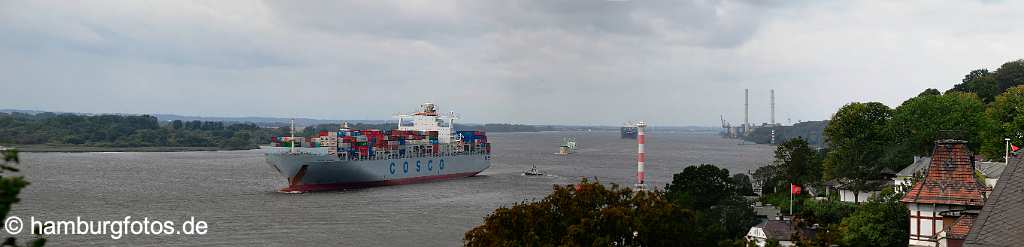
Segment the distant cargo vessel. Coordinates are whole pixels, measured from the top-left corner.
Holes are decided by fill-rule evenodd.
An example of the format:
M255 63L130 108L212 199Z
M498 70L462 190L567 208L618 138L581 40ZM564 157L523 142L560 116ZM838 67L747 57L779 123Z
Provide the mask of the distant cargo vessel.
M636 139L637 135L637 126L633 125L626 124L620 128L621 136L621 138L628 139Z
M410 115L399 115L397 130L388 131L374 130L351 130L344 126L336 132L321 131L317 137L273 137L273 146L266 154L266 159L270 166L288 179L288 187L280 190L284 192L302 192L403 184L473 176L490 167L491 147L485 134L479 131L453 131L454 112L448 116L439 116L432 103L424 103L421 111Z

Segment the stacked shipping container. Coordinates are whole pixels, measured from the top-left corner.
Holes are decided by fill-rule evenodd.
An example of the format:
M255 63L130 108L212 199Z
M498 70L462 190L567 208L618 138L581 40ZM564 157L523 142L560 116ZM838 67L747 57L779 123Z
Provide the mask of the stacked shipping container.
M443 143L438 140L438 131L420 131L398 130L384 131L372 129L368 130L345 130L337 132L322 131L315 137L309 138L295 137L295 147L326 148L328 154L335 155L344 159L381 159L428 156L441 156L467 154L490 154L490 146L484 132L478 131L457 131L453 141L449 143ZM272 137L272 145L276 147L288 147L292 144L290 137Z

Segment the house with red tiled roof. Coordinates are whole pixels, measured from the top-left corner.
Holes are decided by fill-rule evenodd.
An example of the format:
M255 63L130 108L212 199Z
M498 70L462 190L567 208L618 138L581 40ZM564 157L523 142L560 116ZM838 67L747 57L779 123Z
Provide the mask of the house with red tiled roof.
M923 180L916 182L901 200L908 208L910 213L910 224L909 245L914 246L948 246L949 237L959 237L959 230L970 229L969 223L973 220L965 219L960 221L967 211L975 211L984 207L986 187L984 183L975 177L976 163L975 158L968 148L966 141L958 140L940 140L935 143L930 164ZM962 243L962 236L958 242Z
M968 211L956 211L943 214L943 218L950 221L944 221L945 226L942 231L938 233L938 242L940 247L962 247L977 217L978 213L977 211L970 210Z

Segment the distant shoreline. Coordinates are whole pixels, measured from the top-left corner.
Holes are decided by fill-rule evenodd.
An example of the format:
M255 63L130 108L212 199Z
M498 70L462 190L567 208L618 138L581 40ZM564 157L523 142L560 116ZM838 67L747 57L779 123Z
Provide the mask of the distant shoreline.
M20 152L27 153L74 153L97 152L182 152L205 151L232 151L260 149L260 147L245 149L235 149L216 147L185 147L163 146L139 147L111 147L65 144L27 144L23 145L17 144L0 144L0 147L4 147L12 149L16 149ZM590 132L586 130L541 130L537 131L494 131L488 133L501 134L534 133L579 132ZM665 131L667 132L690 133L713 133L708 131L673 131ZM609 130L597 129L592 132L616 132L618 130Z
M240 149L233 149L214 147L106 147L75 145L58 145L36 144L30 145L3 145L7 148L15 149L20 152L29 153L66 152L70 153L91 152L178 152L201 151L235 151ZM250 149L242 149L240 150L252 150Z

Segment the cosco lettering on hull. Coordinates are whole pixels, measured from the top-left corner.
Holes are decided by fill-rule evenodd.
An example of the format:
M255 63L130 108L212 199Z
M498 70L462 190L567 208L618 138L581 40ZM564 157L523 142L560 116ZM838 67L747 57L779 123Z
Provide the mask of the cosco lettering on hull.
M399 172L398 170L398 166L396 162L391 162L388 167L389 174L394 175ZM403 174L408 174L410 171L410 165L409 161L403 161L400 168ZM414 172L419 173L423 171L423 166L421 160L416 160ZM433 171L434 164L434 160L428 160L426 163L426 171ZM438 162L438 171L443 171L445 164L445 160L441 158Z

